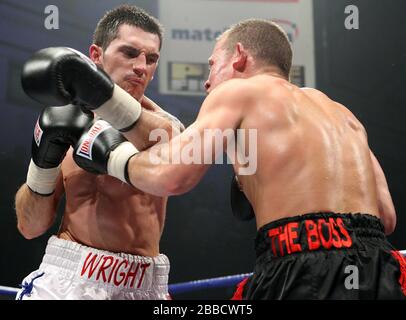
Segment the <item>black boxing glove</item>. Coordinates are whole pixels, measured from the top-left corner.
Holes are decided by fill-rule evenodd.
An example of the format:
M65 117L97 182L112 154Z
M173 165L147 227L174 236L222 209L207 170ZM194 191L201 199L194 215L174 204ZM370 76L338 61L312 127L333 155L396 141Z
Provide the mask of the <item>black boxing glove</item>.
M63 107L47 107L41 113L36 123L32 143L32 156L28 171L26 184L35 193L46 196L53 193L60 170L60 166L70 145L75 145L80 136L93 120L93 114L83 112L78 106L68 105Z
M238 180L236 176L234 176L231 183L231 190L230 195L232 212L235 217L239 220L245 221L249 221L255 217L254 211L249 201L245 195L241 190Z
M39 102L48 105L65 105L71 103L82 106L93 111L99 116L110 123L115 128L122 131L126 131L132 128L140 116L142 108L139 102L113 82L107 74L96 66L90 59L78 51L65 47L45 48L37 52L25 63L22 73L22 86L27 95Z
M103 120L98 120L83 134L74 148L73 158L77 165L86 171L97 174L108 174L124 182L130 183L128 177L127 166L129 159L139 151L129 142L125 138L119 131L113 128L110 124Z

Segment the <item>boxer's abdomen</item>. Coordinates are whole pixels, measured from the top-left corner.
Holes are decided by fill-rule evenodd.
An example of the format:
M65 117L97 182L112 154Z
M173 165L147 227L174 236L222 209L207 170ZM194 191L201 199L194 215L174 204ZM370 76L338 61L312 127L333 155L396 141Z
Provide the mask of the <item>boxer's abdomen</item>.
M69 153L64 161L62 169L64 177L64 184L66 195L66 203L63 221L59 233L62 238L73 240L88 246L115 252L124 252L141 255L154 256L159 253L159 240L162 232L165 216L166 199L146 194L112 177L105 175L95 175L88 173L76 166Z

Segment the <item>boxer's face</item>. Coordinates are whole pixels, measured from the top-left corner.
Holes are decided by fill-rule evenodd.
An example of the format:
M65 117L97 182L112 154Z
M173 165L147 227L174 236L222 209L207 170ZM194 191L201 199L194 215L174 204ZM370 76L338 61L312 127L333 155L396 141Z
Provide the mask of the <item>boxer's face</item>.
M158 64L159 56L159 49L160 41L158 35L146 32L137 27L124 24L119 27L117 36L109 45L104 52L97 46L100 56L95 58L92 55L92 45L90 54L93 61L101 66L104 70L112 79L112 80L138 100L141 99L147 86L152 79Z
M232 78L234 74L234 72L230 58L231 54L226 51L223 46L224 39L221 38L216 44L212 54L208 60L210 71L209 77L205 84L205 88L207 93L209 93L216 87L223 82Z

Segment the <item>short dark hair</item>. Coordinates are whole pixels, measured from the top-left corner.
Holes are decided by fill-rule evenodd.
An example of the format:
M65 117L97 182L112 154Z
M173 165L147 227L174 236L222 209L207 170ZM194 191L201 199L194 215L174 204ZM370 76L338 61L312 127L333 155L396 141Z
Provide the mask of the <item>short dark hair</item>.
M159 48L160 50L162 46L163 28L159 21L144 10L138 7L130 5L121 5L107 12L98 23L93 36L93 43L101 47L104 51L116 37L117 39L118 30L121 25L126 24L137 27L147 32L158 35L160 43Z
M232 52L239 41L253 56L257 60L266 65L270 65L277 66L285 78L289 80L289 76L292 63L292 49L287 36L283 29L275 23L268 20L256 19L249 19L240 22L232 26L222 34L226 37L224 46L228 52Z

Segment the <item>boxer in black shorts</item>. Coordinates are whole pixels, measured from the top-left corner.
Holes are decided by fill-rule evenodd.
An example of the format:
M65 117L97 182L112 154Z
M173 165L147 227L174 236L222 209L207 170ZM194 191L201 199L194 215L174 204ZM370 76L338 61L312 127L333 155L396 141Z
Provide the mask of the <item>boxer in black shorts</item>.
M240 284L233 299L332 299L336 300L347 299L406 299L406 264L405 260L398 251L394 250L385 237L383 225L377 217L366 214L350 214L317 213L281 219L265 225L259 229L255 241L257 258L253 275Z

